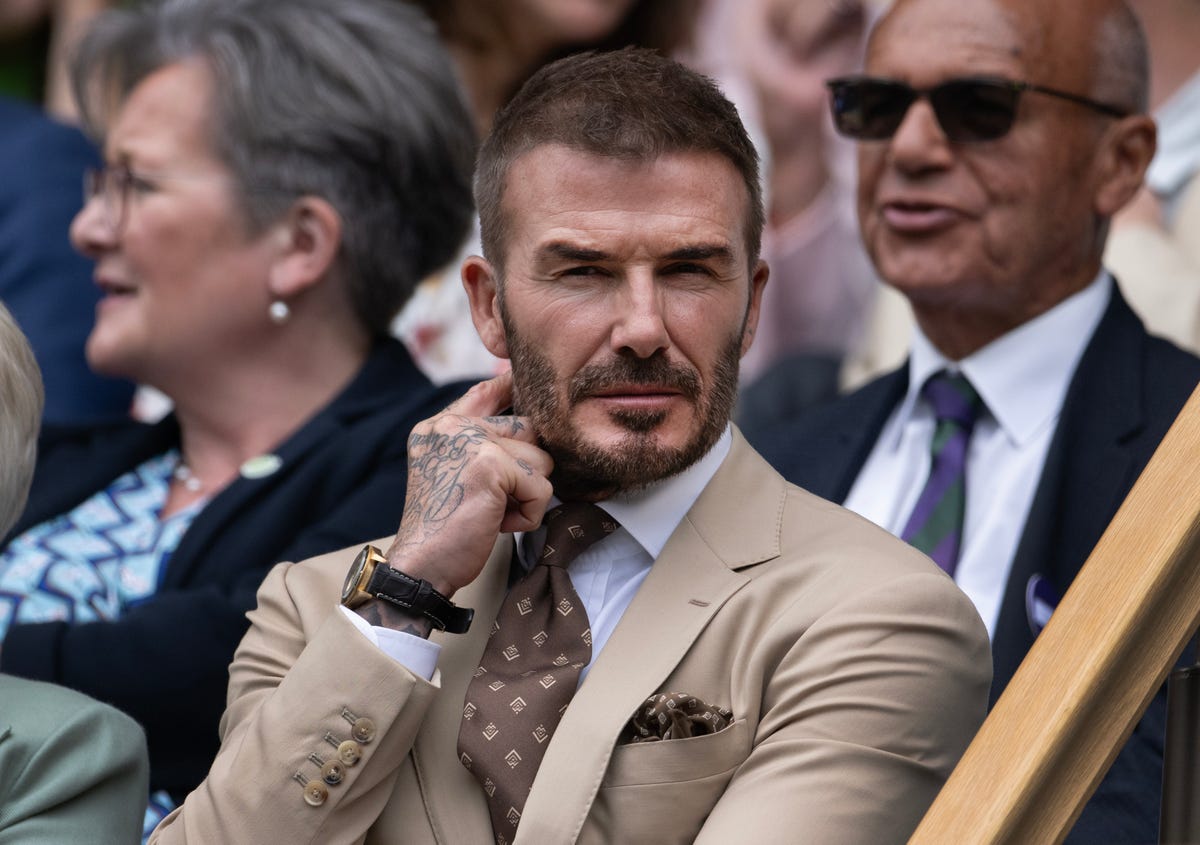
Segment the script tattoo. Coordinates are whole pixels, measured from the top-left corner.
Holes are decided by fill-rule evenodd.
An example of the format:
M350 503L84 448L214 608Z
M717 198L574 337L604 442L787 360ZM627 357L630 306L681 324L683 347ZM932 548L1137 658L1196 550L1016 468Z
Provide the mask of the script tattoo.
M483 418L485 421L498 428L506 426L510 429L508 436L514 436L525 429L525 424L519 418L512 416L491 416Z
M458 430L452 433L433 432L411 435L409 441L410 493L401 524L402 534L405 528L428 531L435 530L459 508L465 494L465 486L462 482L462 473L479 445L487 439L487 432L467 417L457 417Z

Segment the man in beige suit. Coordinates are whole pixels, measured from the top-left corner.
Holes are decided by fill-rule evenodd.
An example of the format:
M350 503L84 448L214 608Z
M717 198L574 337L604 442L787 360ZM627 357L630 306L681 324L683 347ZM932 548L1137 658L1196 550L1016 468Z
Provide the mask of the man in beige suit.
M432 843L904 842L984 717L990 673L986 634L970 603L927 559L863 520L787 484L756 455L729 423L739 357L750 347L768 269L757 257L763 219L756 156L731 104L704 78L649 52L627 51L569 58L538 72L500 115L481 152L476 184L485 256L467 259L462 271L479 334L492 352L512 360L512 373L478 385L443 413L417 426L409 442L410 484L399 530L385 557L371 546L277 567L262 587L250 630L234 659L221 751L205 783L158 829L155 842ZM483 756L466 742L477 729L507 749L504 718L480 719L474 697L491 672L514 604L508 600L552 551L541 516L556 502L599 502L609 534L569 563L570 610L586 610L590 651L578 687L551 732L531 786L496 817L489 802L527 762L512 750L504 756L512 770L481 771ZM671 729L658 736L647 706Z

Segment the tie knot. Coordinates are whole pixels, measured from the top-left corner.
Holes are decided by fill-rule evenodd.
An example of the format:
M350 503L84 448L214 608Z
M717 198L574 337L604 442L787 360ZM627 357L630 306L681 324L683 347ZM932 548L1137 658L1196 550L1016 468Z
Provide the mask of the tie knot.
M553 508L544 515L543 524L547 530L543 551L538 563L553 566L567 566L571 561L594 543L617 530L619 525L611 516L595 504L588 502L567 502Z
M965 376L942 370L930 377L922 388L922 395L932 405L937 422L952 421L968 432L972 429L983 405L982 400Z

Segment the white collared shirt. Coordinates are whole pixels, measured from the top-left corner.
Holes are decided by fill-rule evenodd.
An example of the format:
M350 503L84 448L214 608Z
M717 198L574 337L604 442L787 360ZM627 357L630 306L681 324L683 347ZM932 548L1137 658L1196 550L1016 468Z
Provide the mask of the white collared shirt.
M643 489L618 495L597 504L621 524L618 530L589 548L568 565L568 575L586 610L592 633L592 659L579 676L582 683L672 533L688 512L728 454L732 444L731 427L727 427L712 448L695 464L678 474ZM440 645L412 635L370 625L357 614L342 607L359 630L407 668L427 679L432 677L440 651ZM513 563L527 569L536 560L545 539L545 530L516 534L518 560ZM550 507L560 502L553 498Z
M993 637L1015 551L1022 534L1067 391L1079 361L1111 299L1112 280L1104 270L1087 288L958 362L948 361L917 328L913 338L907 394L888 418L844 505L899 537L928 477L931 462L930 445L935 425L933 410L919 393L926 380L941 368L965 374L987 406L974 428L968 448L963 542L955 575L956 583L971 598Z

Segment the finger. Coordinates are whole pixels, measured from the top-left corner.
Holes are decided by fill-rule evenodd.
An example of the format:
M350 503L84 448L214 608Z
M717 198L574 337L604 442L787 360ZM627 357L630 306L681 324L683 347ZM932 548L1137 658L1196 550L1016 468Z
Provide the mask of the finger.
M553 470L554 463L552 457L544 450L533 444L512 438L503 438L496 441L512 458L526 475L536 474L548 478Z
M447 407L445 412L474 417L485 417L498 415L502 411L512 406L512 371L507 371L492 378L475 384L461 397Z
M509 505L506 509L500 528L500 532L533 531L540 525L553 492L552 485L546 477L536 473L529 475L518 469L514 474L509 496ZM515 461L513 465L517 469Z

